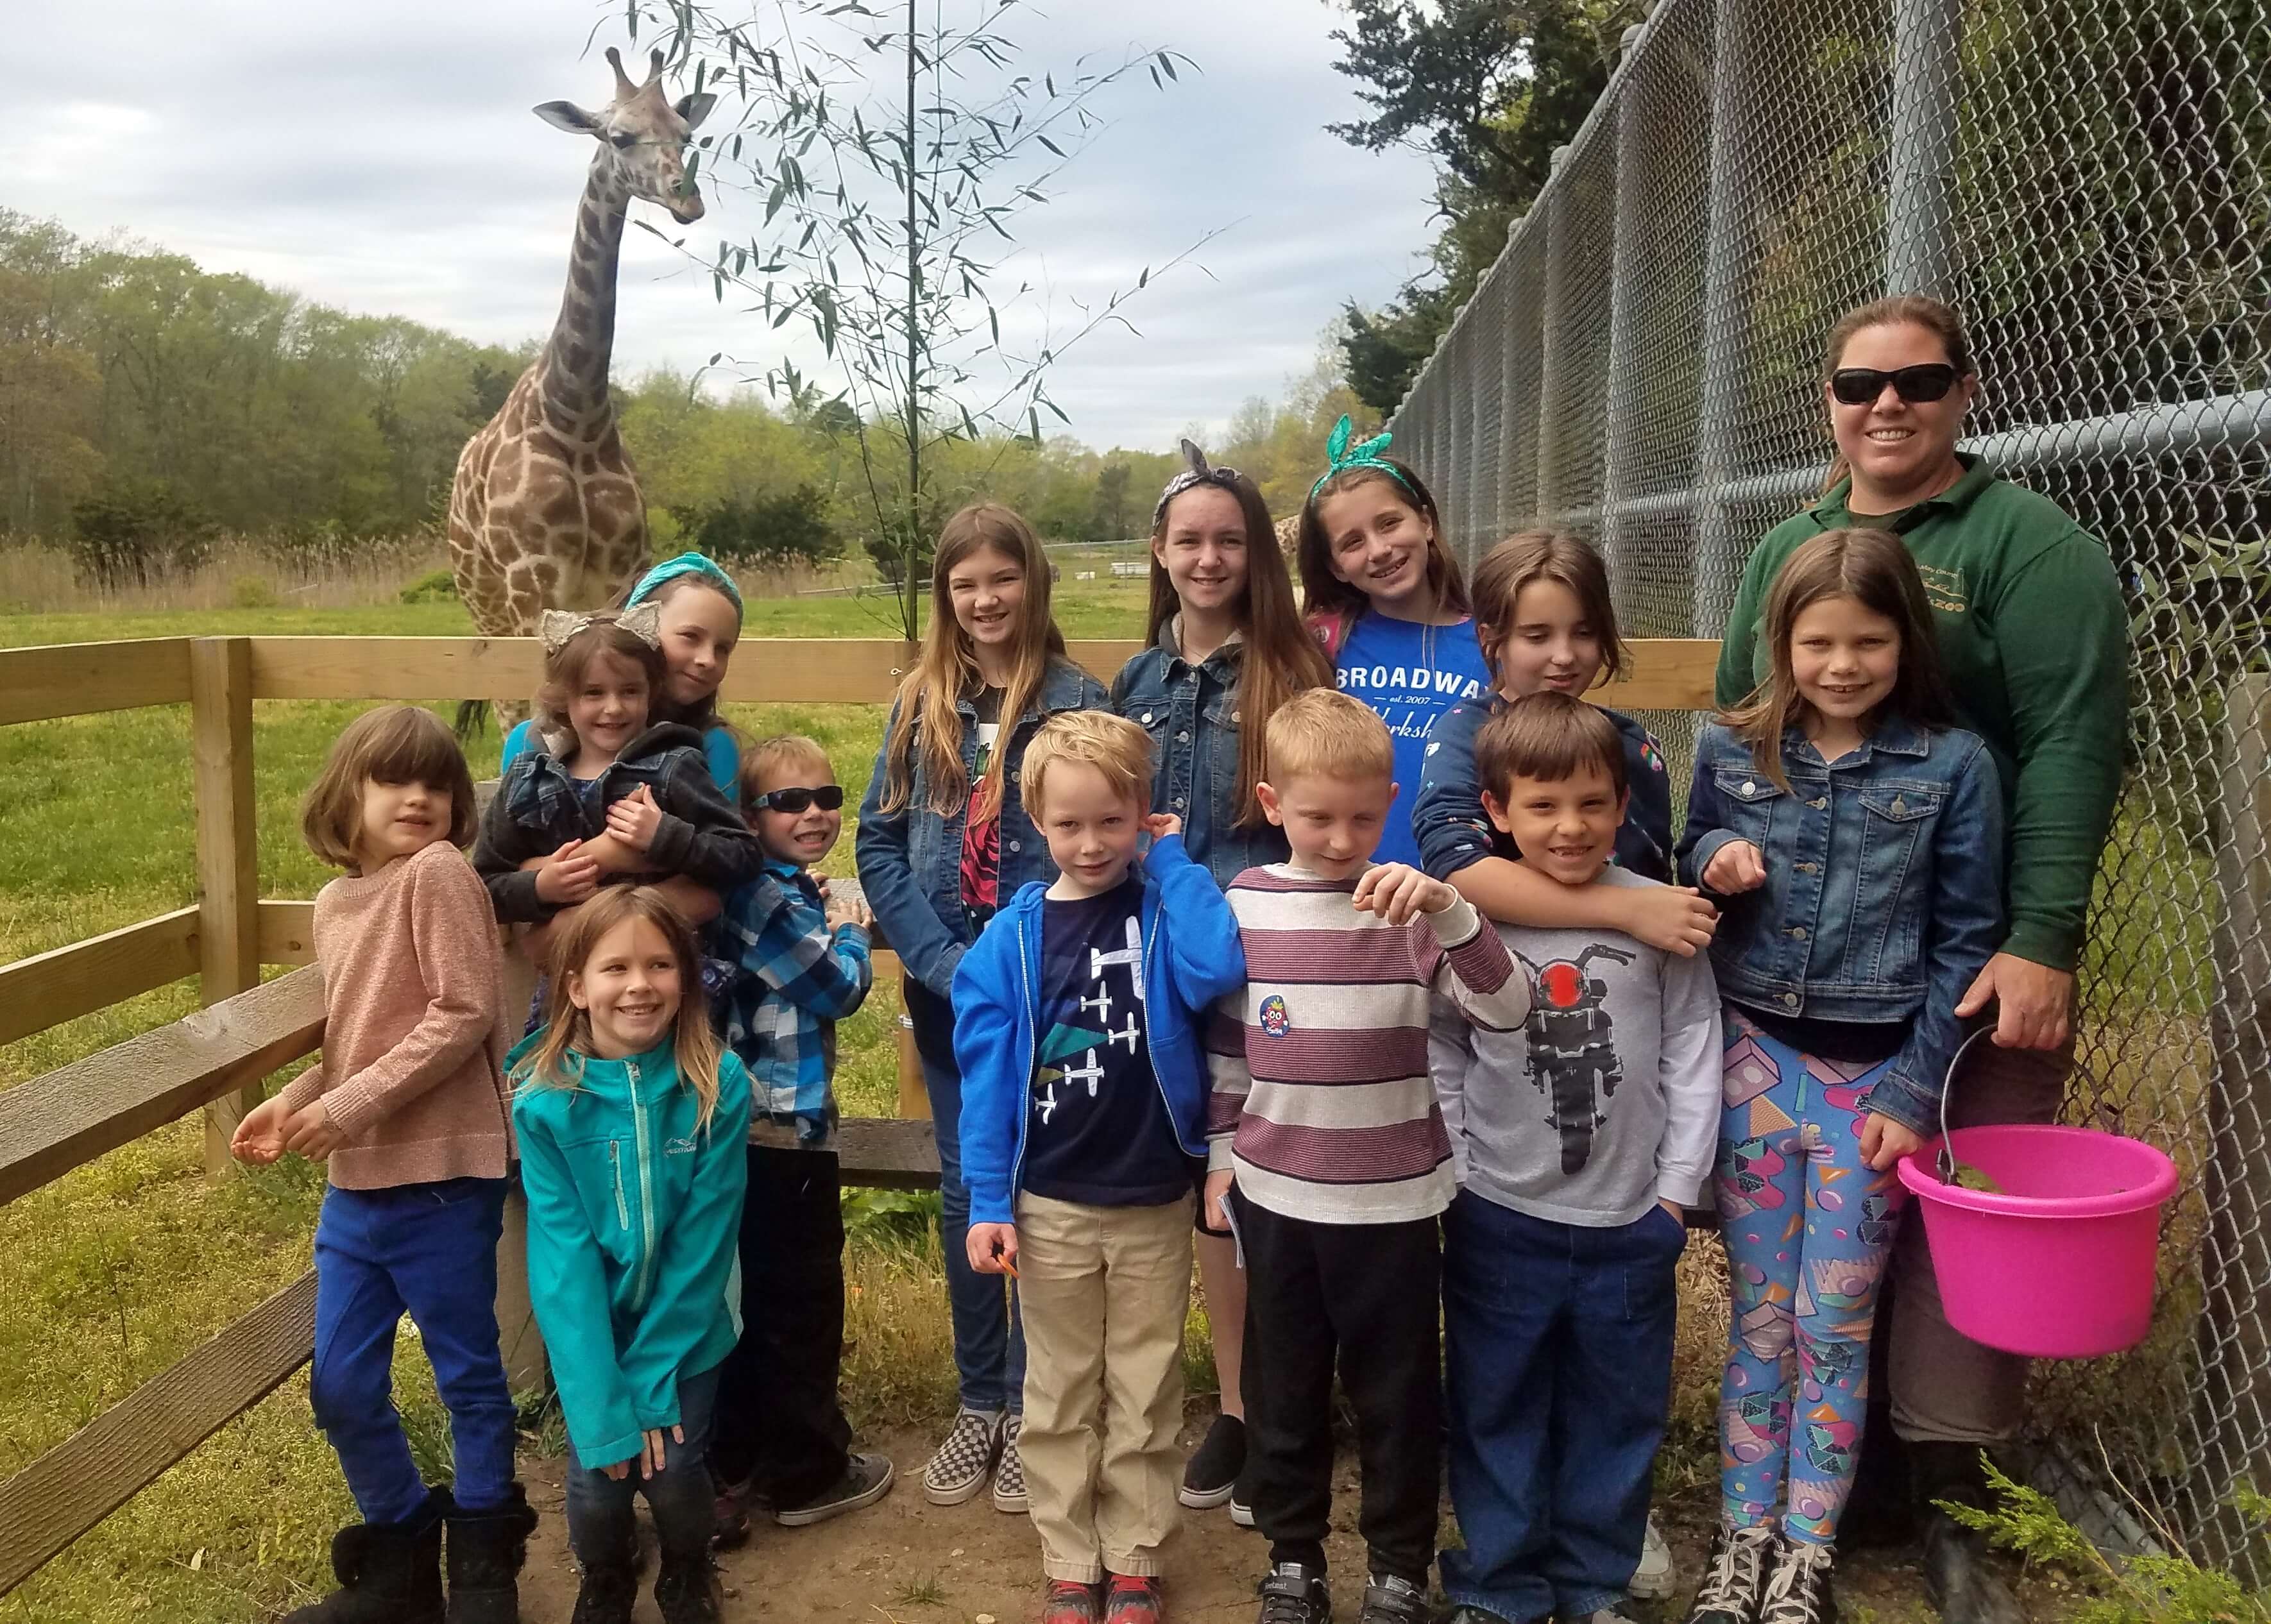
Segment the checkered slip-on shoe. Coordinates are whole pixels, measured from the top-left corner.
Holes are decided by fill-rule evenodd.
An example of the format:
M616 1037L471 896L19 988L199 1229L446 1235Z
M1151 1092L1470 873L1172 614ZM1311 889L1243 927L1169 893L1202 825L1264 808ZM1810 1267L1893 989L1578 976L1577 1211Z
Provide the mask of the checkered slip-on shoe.
M1029 1495L1017 1445L1023 1418L1012 1413L1004 1425L1001 1447L994 1476L993 1501L997 1509L1006 1514L1023 1515L1029 1511Z
M959 1412L953 1427L924 1470L923 1483L926 1499L935 1505L964 1504L980 1491L1002 1447L1003 1417L964 1409Z

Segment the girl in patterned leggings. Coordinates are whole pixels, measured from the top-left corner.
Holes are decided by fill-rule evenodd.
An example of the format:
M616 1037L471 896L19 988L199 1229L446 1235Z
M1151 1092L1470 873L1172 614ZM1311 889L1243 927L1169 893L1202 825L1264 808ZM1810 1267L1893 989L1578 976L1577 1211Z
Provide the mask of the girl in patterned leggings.
M1726 1010L1724 1105L1716 1184L1731 1270L1732 1322L1720 1414L1723 1520L1689 1624L1824 1624L1835 1616L1829 1586L1832 1546L1860 1444L1873 1308L1895 1230L1895 1161L1922 1144L1962 1035L1955 1008L1999 940L2003 817L1995 767L1980 738L1955 728L1921 577L1899 538L1878 530L1837 530L1814 537L1790 557L1768 595L1764 629L1773 671L1747 703L1703 729L1679 858L1681 876L1718 898L1725 913L1710 955Z

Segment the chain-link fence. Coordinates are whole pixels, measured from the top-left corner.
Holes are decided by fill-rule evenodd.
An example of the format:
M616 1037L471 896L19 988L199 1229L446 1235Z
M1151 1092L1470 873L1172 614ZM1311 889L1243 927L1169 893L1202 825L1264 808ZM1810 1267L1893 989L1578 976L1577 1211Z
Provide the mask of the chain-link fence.
M1606 553L1627 635L1719 637L1749 547L1820 488L1830 451L1817 385L1826 332L1843 309L1892 291L1953 298L1968 319L1984 385L1965 446L2058 502L2108 545L2130 600L2135 652L2128 777L2094 905L2073 1117L2155 1140L2179 1159L2186 1192L2167 1223L2160 1323L2148 1345L2122 1359L2042 1368L2034 1413L2065 1457L2130 1493L2170 1531L2220 1558L2238 1543L2222 1508L2237 1484L2271 1490L2271 910L2266 728L2271 705L2271 18L2261 0L1662 0L1548 184L1394 418L1397 445L1433 483L1466 561L1512 530L1544 523L1590 535ZM1649 718L1684 762L1694 719Z

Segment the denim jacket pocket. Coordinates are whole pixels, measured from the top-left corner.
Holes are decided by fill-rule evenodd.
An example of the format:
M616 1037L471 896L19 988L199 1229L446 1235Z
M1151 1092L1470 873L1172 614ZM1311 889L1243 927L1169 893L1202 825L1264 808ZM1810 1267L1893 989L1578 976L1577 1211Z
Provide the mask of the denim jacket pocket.
M1922 946L1919 908L1900 905L1911 890L1912 871L1919 861L1929 863L1935 824L1945 798L1945 790L1910 784L1870 784L1857 795L1864 814L1855 919L1881 920L1871 967L1876 980L1906 983L1921 978Z
M1760 846L1762 851L1768 849L1767 841L1776 805L1788 798L1768 777L1750 767L1734 766L1716 768L1714 775L1716 790L1729 806L1728 832Z

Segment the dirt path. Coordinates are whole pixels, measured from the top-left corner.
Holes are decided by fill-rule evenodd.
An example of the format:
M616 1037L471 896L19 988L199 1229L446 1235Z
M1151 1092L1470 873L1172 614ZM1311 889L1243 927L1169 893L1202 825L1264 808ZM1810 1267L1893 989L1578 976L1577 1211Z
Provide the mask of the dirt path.
M1026 1624L1038 1617L1039 1547L1028 1520L999 1513L984 1495L957 1508L935 1508L922 1499L919 1475L933 1441L927 1433L896 1432L867 1443L891 1455L900 1476L891 1493L874 1508L814 1527L792 1531L758 1521L748 1546L722 1557L728 1620L797 1620L817 1624ZM1258 1536L1233 1526L1225 1509L1188 1513L1173 1555L1168 1595L1172 1619L1202 1624L1251 1620L1266 1548ZM525 1462L531 1498L542 1515L523 1582L523 1617L531 1624L566 1624L577 1583L562 1516L562 1459ZM1898 1553L1865 1552L1848 1557L1840 1567L1840 1601L1846 1616L1880 1624L1925 1624L1931 1619L1914 1567ZM1327 1556L1336 1581L1336 1617L1354 1619L1363 1551L1355 1536L1355 1462L1345 1455L1337 1465L1334 1529ZM1663 1510L1681 1571L1691 1581L1701 1559L1712 1507L1708 1494L1686 1496ZM2049 1593L2030 1587L2025 1597L2029 1618L2047 1621L2059 1612ZM642 1594L637 1618L643 1624L659 1620L650 1596ZM1680 1608L1634 1613L1678 1624ZM1203 1427L1194 1426L1187 1441L1195 1445Z

